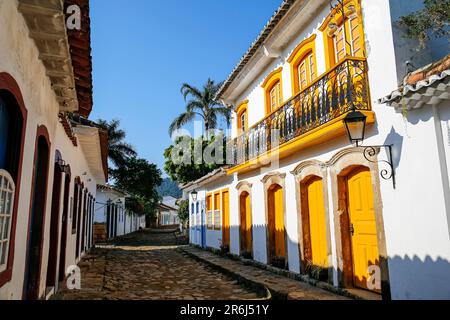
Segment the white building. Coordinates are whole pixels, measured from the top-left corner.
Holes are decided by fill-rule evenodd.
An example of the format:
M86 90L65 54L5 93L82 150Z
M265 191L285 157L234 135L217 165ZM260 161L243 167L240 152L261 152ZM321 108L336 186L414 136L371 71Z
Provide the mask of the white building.
M171 196L165 196L162 200L158 209L158 226L170 226L179 225L180 221L178 215L178 208L177 201L179 200Z
M404 88L398 88L405 80L408 60L417 67L437 60L449 53L447 40L430 42L427 49L413 54L417 42L404 39L404 31L397 25L398 18L423 6L422 1L390 0L346 0L343 8L330 9L329 1L322 0L306 1L283 1L283 3L225 82L218 95L226 105L234 106L232 133L233 164L230 168L218 170L182 188L190 194L190 242L205 247L228 248L232 254L250 257L259 262L289 269L293 272L317 277L335 286L350 289L354 293L371 291L374 298L378 295L385 299L450 299L450 191L448 166L450 147L448 70L441 70L446 60L437 63L441 68L424 69L437 71ZM364 145L375 148L356 147L350 143L344 120L350 115L366 116ZM197 202L191 197L194 189L197 193Z
M95 206L94 227L97 236L100 236L98 240L105 240L115 238L115 237L131 233L145 228L145 216L137 214L125 209L126 207L126 199L127 195L123 192L109 185L97 185L97 200Z
M44 298L56 290L59 282L64 279L67 267L76 264L92 244L92 220L97 184L107 180L107 133L98 129L94 123L86 120L92 110L92 91L89 13L88 1L45 1L1 0L0 5L0 190L0 299L33 299ZM79 4L82 14L82 30L67 30L63 5ZM71 117L68 112L80 115Z

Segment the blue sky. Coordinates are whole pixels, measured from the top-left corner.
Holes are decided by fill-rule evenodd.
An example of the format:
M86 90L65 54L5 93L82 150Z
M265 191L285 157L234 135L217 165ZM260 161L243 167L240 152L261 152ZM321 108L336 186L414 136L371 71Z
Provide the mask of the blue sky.
M282 0L176 0L172 1L140 0L91 0L91 13L94 89L94 110L91 115L91 119L119 119L123 128L127 131L127 141L135 146L140 156L158 165L162 171L164 162L163 152L171 143L167 128L175 117L184 110L184 100L180 93L180 86L184 81L199 87L210 77L218 81L226 78L280 4Z

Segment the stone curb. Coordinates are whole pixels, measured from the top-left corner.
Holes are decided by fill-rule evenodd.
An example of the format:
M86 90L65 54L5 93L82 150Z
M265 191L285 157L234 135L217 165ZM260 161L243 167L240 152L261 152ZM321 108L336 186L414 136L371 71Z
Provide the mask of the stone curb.
M252 260L243 258L239 256L231 254L224 256L219 254L219 250L211 248L204 249L197 246L188 245L184 247L180 246L179 249L196 260L205 263L227 275L232 277L243 283L248 285L256 289L260 289L264 288L270 292L274 299L287 300L289 299L289 294L290 293L276 290L273 288L268 288L263 284L251 279L246 278L242 275L234 272L218 264L200 257L186 249L190 247L209 252L221 257L241 262L245 265L252 266L269 272L284 277L302 282L341 296L356 300L364 300L362 297L355 295L344 289L335 287L333 285L313 279L307 276L294 273L290 271L277 268Z
M272 294L270 290L263 284L254 281L247 278L224 267L211 261L204 259L180 246L178 249L179 250L186 254L190 257L199 262L206 264L212 268L226 275L227 276L236 280L241 284L255 291L259 294L265 295L260 299L255 300L272 300ZM184 247L189 247L188 245Z

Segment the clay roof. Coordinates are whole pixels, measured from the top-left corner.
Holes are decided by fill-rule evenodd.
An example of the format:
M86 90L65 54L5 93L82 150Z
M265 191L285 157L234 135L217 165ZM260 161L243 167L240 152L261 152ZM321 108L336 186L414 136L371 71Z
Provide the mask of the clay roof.
M91 55L91 35L89 7L89 0L64 0L64 12L67 12L67 7L71 5L78 5L81 10L81 30L67 30L68 39L74 75L76 89L79 107L78 113L87 118L92 110L93 104L92 58Z
M442 59L417 70L407 75L404 80L404 84L386 96L378 100L379 103L384 103L390 106L397 107L405 107L408 109L412 109L419 108L425 105L437 105L441 100L450 100L450 54Z

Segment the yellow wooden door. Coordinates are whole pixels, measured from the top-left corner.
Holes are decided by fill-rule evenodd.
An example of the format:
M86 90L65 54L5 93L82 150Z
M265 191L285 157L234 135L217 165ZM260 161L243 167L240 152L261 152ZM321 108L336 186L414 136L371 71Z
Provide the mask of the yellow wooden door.
M283 190L280 186L276 186L273 191L273 196L274 206L273 204L275 219L275 255L278 257L285 257L285 236L284 217L283 194Z
M325 210L323 188L323 183L322 179L318 178L310 182L307 188L308 192L309 221L310 227L310 236L312 256L312 261L313 265L325 268L328 267L327 239L326 235Z
M368 271L369 265L379 265L379 259L377 239L377 235L372 186L371 174L368 169L362 168L350 174L348 178L348 206L349 212L352 243L353 269L354 283L355 286L367 289L367 280L370 275Z
M247 194L245 200L245 208L246 216L245 214L246 220L246 251L251 252L252 252L252 228L251 209L250 196L251 195Z
M230 245L230 229L229 208L229 192L225 190L222 194L222 226L223 224L222 231L222 243L225 247Z
M241 235L240 239L241 243L241 250L248 252L252 252L252 243L251 241L252 237L252 233L251 210L250 197L248 193L245 192L240 195L240 233Z

